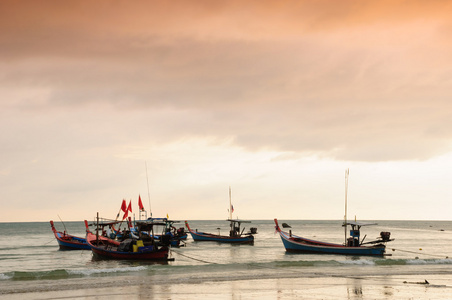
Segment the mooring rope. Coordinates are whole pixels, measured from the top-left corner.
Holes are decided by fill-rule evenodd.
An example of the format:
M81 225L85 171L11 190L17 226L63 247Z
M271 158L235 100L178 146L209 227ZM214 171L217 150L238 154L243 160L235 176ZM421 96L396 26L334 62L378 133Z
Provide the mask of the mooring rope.
M340 275L331 275L332 277L345 278L352 278L363 280L369 280L386 282L386 278L377 279L379 278L367 278L362 276ZM195 258L181 253L181 252L173 250L171 250L171 251L176 253L189 259L197 261L208 264L214 264L218 265L221 263L212 262L200 259ZM410 253L417 254L428 255L428 256L444 258L444 256L424 253L413 251L399 249L393 248L388 248L386 249L391 249L393 251L397 251ZM277 268L276 267L266 266L254 265L255 268L268 269L276 270ZM410 282L404 281L403 284L430 284L429 282L425 280L425 282ZM299 273L299 270L285 270L287 271ZM445 258L447 259L450 257L446 256ZM451 287L449 286L444 286L447 287Z
M393 248L387 248L390 249L393 251L397 251L409 253L416 254L424 255L434 257L438 257L447 259L450 257L448 256L440 255L430 254L422 252L414 251L405 250Z
M55 238L52 238L50 241L42 245L43 246L45 246L49 244L55 240Z
M173 250L170 251L174 252L177 253L177 254L193 260L201 262L208 264L218 264L220 263L205 261L207 260L198 259L181 253L181 252Z
M387 248L390 249L393 251L397 251L415 254L425 255L426 256L442 258L449 259L449 256L438 255L426 253L415 251L404 250L400 249L392 248ZM208 264L218 264L220 263L212 262L208 261L192 257L182 253L178 251L172 250L174 252L189 259L201 262ZM260 266L256 265L255 267L262 268L268 268L272 269L271 267L265 266Z

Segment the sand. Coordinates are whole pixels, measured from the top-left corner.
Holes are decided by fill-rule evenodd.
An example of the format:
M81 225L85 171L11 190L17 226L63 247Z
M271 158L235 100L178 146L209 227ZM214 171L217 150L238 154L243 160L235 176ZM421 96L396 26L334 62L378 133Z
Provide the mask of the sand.
M250 280L193 282L173 284L172 283L155 285L145 280L126 282L121 282L119 287L104 287L94 288L80 289L66 289L45 291L60 284L59 280L43 282L42 291L0 295L0 299L125 299L129 300L140 299L197 299L331 299L452 299L452 275L446 275L436 274L423 278L419 276L392 276L388 277L382 276L360 278L344 277L289 278L279 279L256 279ZM429 284L424 284L425 280L429 280ZM66 287L73 286L67 283ZM96 277L91 279L96 282Z

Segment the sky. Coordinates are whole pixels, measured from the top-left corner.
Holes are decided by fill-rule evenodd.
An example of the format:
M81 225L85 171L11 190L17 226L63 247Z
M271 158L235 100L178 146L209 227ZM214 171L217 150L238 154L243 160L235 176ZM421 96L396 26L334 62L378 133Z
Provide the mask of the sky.
M138 219L138 196L155 217L164 216L179 220L222 220L228 217L230 186L235 219L270 219L342 220L344 216L345 170L350 169L348 184L348 216L363 220L452 220L452 18L452 1L351 0L279 1L125 1L121 0L77 1L20 1L2 0L0 4L0 222L93 220L97 212L104 218L115 218L123 199L132 203L132 209Z

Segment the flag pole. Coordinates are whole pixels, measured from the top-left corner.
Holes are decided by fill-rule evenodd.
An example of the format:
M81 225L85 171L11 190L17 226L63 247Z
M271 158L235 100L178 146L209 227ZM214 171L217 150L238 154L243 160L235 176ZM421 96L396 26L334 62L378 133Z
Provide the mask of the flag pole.
M120 213L122 209L121 207L123 206L121 206L115 219L115 223L116 222L120 215Z

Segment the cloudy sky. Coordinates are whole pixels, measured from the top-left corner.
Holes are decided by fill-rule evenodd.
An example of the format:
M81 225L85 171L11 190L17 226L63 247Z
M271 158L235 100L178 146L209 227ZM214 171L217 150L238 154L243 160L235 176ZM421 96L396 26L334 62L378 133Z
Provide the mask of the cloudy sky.
M330 0L308 1L112 1L5 1L0 2L0 222L64 220L92 220L98 211L101 216L115 218L123 198L131 202L136 213L139 194L147 210L151 207L154 216L169 216L175 219L226 219L229 202L228 189L231 185L235 218L252 219L342 219L344 214L344 171L349 168L348 214L359 219L410 219L451 220L452 196L452 1L338 1Z

